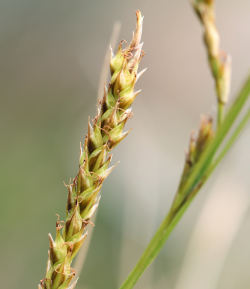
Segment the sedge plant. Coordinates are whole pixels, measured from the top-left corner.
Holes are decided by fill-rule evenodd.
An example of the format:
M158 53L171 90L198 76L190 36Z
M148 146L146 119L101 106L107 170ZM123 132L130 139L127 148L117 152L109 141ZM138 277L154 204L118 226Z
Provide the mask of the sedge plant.
M50 248L48 252L48 260L45 278L43 278L38 286L39 289L73 289L77 283L77 279L71 286L70 284L76 274L75 270L71 267L71 263L81 247L87 235L84 231L86 226L91 223L91 217L98 206L100 197L99 195L103 182L115 167L109 167L112 157L111 151L127 136L130 131L122 132L126 123L133 115L130 107L141 90L135 92L134 88L135 84L144 71L137 73L139 63L144 54L141 41L142 27L143 18L139 10L136 13L136 29L129 45L124 49L122 49L123 39L120 43L116 55L114 55L111 48L110 60L111 80L107 89L104 85L104 92L103 97L99 104L97 115L92 121L92 126L89 118L88 125L88 132L85 138L84 146L80 146L79 171L73 181L70 181L68 186L68 194L66 206L66 221L59 221L59 215L56 224L56 236L54 240L49 233L49 240Z
M108 88L104 87L104 94L96 116L93 120L93 125L88 121L88 132L86 136L84 145L80 147L79 172L68 186L68 195L66 207L66 218L65 222L58 219L56 223L56 234L55 241L49 233L50 248L45 278L40 281L39 289L73 289L77 281L70 285L75 275L75 270L69 266L88 235L84 231L86 226L91 223L90 219L97 207L100 199L99 195L103 182L114 167L108 167L112 157L110 152L118 143L124 139L129 132L123 132L124 125L132 115L130 107L136 97L140 91L134 92L134 85L144 71L137 73L139 63L144 53L140 42L142 31L142 17L140 11L136 11L137 25L131 43L123 50L121 40L116 55L111 52L110 62L111 78ZM232 129L250 94L250 75L232 104L225 112L229 93L231 70L231 57L219 48L219 36L216 26L215 19L214 0L190 0L195 11L204 28L204 41L207 52L209 65L214 79L217 98L217 126L211 116L207 115L202 116L197 136L192 132L186 156L184 167L175 197L168 213L148 245L135 267L119 289L129 289L133 287L145 270L155 258L173 230L194 198L231 147L248 122L250 115L250 108L243 116L237 126ZM228 138L229 131L231 134Z

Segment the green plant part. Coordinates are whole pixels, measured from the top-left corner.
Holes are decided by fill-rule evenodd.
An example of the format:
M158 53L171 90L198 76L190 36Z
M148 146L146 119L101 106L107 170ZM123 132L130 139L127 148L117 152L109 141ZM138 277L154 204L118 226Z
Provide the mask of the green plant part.
M131 43L124 49L122 49L122 40L119 45L116 56L111 52L110 60L111 78L108 89L104 88L104 93L103 98L99 105L97 116L93 119L93 126L88 120L88 131L83 148L80 145L79 171L73 182L68 184L68 195L66 209L66 222L59 221L59 215L56 224L56 236L55 241L49 233L50 247L46 273L45 277L38 286L39 289L73 289L76 284L77 280L71 286L69 285L75 275L75 270L70 267L73 259L76 255L83 243L87 235L84 231L85 227L90 223L90 218L98 206L100 197L98 195L101 189L103 182L115 167L108 167L112 157L110 152L114 147L126 137L129 131L123 133L123 129L128 119L132 117L132 113L130 107L136 97L140 91L134 92L134 85L145 70L137 74L138 66L143 55L141 39L143 19L139 10L136 13L137 18L136 27Z
M189 146L189 150L186 154L186 161L178 189L170 209L135 266L127 278L120 287L120 289L131 289L149 265L155 258L161 249L175 227L201 188L206 182L238 137L247 124L250 118L250 111L249 106L246 113L242 113L242 118L238 124L235 123L250 96L250 74L234 100L224 118L223 114L229 91L231 67L230 66L230 57L219 51L219 36L215 25L214 4L214 0L190 0L199 18L203 24L205 29L204 36L208 54L209 62L216 84L218 107L217 131L213 133L212 124L212 119L208 116L203 116L200 127L197 139L195 140L192 133Z
M202 153L205 149L211 142L214 137L213 124L213 120L211 116L207 115L203 115L201 118L200 126L197 138L195 138L194 131L191 134L189 145L189 149L186 153L186 158L184 167L178 191L181 191L182 186L184 185L186 181L189 177L195 165L199 160Z
M218 126L220 126L223 120L224 116L224 108L228 100L231 78L231 56L224 51L220 50L219 46L220 38L216 26L215 21L214 0L190 0L198 17L202 23L204 27L204 40L207 50L208 58L211 71L215 80L216 89L218 105Z

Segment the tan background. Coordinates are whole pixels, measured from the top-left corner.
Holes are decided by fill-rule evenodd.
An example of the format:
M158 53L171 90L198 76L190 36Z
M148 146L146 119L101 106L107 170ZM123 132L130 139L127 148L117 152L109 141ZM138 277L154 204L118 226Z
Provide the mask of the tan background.
M118 20L122 23L119 39L130 40L135 24L135 10L140 9L145 17L143 37L145 56L139 68L149 68L136 85L143 90L133 106L134 118L127 124L127 128L134 127L129 136L115 149L112 163L121 162L104 184L93 237L85 265L76 289L118 288L132 268L169 208L177 187L184 160L184 149L187 145L191 129L197 128L201 113L210 113L216 117L214 85L207 63L202 40L202 29L192 10L188 1L139 1L33 0L1 0L0 5L0 85L1 89L0 120L1 137L0 164L1 191L0 212L1 251L0 264L0 287L5 289L18 288L37 288L38 281L44 277L48 246L48 232L55 233L56 212L63 218L65 213L66 189L63 184L77 173L79 145L87 131L87 118L94 115L100 73L114 22ZM143 289L173 288L177 289L219 289L250 288L250 222L248 206L250 193L250 153L250 127L248 127L237 144L216 172L214 177L199 194L157 258L135 287ZM232 99L250 68L250 0L218 1L216 8L218 28L221 35L221 46L233 56ZM201 219L200 214L210 193L216 196Z

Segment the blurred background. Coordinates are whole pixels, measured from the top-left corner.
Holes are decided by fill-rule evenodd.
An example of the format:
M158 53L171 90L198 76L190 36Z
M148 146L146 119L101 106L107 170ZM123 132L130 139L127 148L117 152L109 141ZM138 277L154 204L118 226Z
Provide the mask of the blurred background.
M216 117L216 104L213 80L207 64L206 54L202 40L202 29L188 1L132 0L125 1L47 0L1 0L0 5L0 84L1 90L0 103L0 164L1 191L0 212L1 251L0 264L0 287L5 289L20 288L37 288L37 284L45 275L49 233L55 236L56 213L64 220L67 190L62 183L76 176L78 168L79 142L84 140L87 129L87 116L95 117L99 82L105 81L101 73L115 22L121 25L117 40L125 39L129 42L135 26L135 11L139 8L144 16L143 47L146 54L140 65L140 69L149 68L136 85L136 89L143 89L133 105L134 118L125 125L127 129L133 126L131 133L114 151L113 164L120 160L119 164L105 182L88 253L76 289L118 288L132 269L167 212L175 194L184 162L184 150L188 145L191 129L198 129L200 115L207 112ZM196 198L154 262L147 270L134 288L139 289L229 289L250 287L250 210L250 156L249 152L250 130L249 125L237 143ZM217 24L221 37L221 47L232 55L233 65L231 100L235 95L250 69L250 20L249 16L250 4L248 0L221 0L216 4Z

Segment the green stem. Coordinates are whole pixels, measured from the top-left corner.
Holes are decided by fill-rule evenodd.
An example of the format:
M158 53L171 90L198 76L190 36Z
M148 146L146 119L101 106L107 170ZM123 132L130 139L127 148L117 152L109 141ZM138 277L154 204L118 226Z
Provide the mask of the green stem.
M207 148L184 187L178 194L181 197L175 201L172 207L148 245L137 264L120 288L121 289L129 289L133 287L144 271L157 255L180 219L192 201L195 196L230 148L246 124L250 117L250 109L236 129L220 154L212 165L211 164L213 158L218 148L240 112L247 99L250 92L250 76L249 76L228 113L223 123L219 129L211 145ZM200 182L199 188L196 186Z
M132 271L125 281L121 286L120 289L129 289L133 288L133 287L140 277L145 270L154 259L162 248L171 233L186 210L191 203L196 194L193 194L179 209L175 214L170 210L153 237L145 250L137 264Z
M139 278L147 267L153 260L160 250L164 244L171 232L171 223L172 219L171 212L169 212L148 245L136 266L135 267L123 284L121 285L120 289L128 289L133 288L133 287Z
M207 178L210 175L220 162L232 146L242 131L245 127L250 118L250 109L243 118L233 133L230 138L225 145L223 149L220 153L219 155L213 163L208 170L208 173L206 173Z
M224 117L224 111L225 105L219 101L218 102L218 107L217 122L217 130L221 127Z
M210 165L216 152L226 136L240 112L249 96L250 90L250 74L246 81L233 104L232 104L230 109L225 118L221 126L218 130L216 134L214 139L204 152L201 157L199 161L195 166L193 171L186 183L181 189L178 193L174 203L174 208L178 208L183 202L196 185Z

